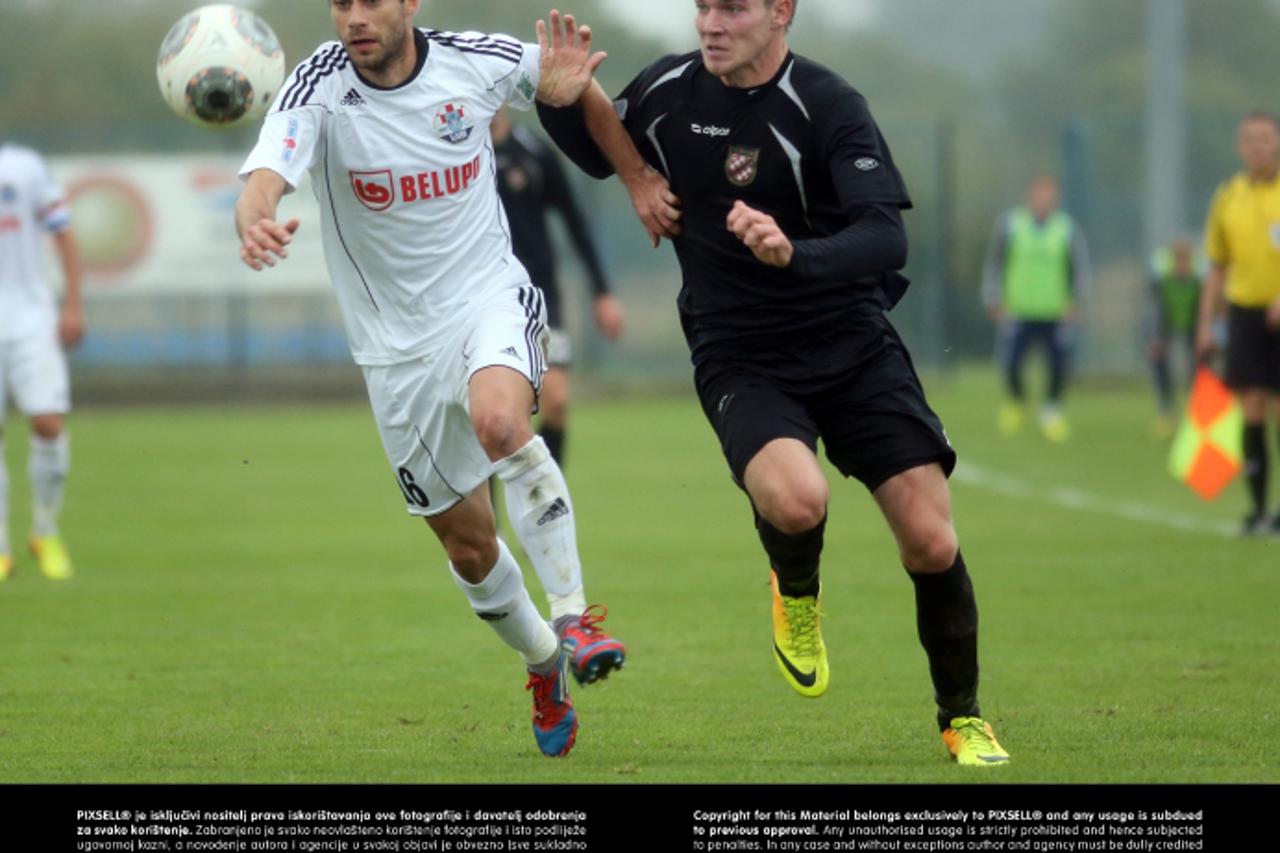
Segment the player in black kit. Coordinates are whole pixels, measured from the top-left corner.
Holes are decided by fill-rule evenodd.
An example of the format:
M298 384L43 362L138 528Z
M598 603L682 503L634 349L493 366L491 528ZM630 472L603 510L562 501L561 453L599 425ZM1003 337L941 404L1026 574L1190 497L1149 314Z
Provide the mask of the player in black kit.
M554 150L523 128L513 127L504 107L495 117L491 125L499 192L510 225L513 252L529 272L531 281L542 290L547 312L550 340L547 356L549 369L544 377L539 400L540 419L539 432L554 459L563 467L565 437L570 394L569 369L572 357L570 341L563 322L554 251L548 227L548 211L557 212L588 275L593 297L593 312L598 329L610 340L616 340L622 332L623 314L620 304L609 292L607 281L592 237Z
M819 437L836 469L863 482L885 514L916 592L918 633L928 658L944 741L954 759L965 765L996 765L1009 760L978 709L977 607L952 521L947 477L956 459L939 420L929 407L907 351L886 316L908 285L900 274L907 248L901 211L912 207L907 191L863 97L832 71L789 52L786 38L797 0L695 0L700 52L660 59L635 78L612 105L597 85L568 110L539 110L545 128L579 166L596 177L619 174L652 238L671 236L683 271L679 307L700 398L736 480L750 496L758 532L773 571L774 657L784 678L802 695L817 697L828 687L827 655L819 629L819 567L829 490L815 453Z

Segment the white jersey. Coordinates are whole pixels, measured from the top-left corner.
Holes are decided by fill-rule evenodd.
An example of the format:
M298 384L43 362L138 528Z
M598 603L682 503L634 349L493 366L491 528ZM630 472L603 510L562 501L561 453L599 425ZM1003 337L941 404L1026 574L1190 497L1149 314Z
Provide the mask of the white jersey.
M340 42L325 43L290 75L266 120L258 143L240 170L242 178L263 167L281 175L292 190L308 169L320 205L326 262L342 311L354 360L363 365L394 364L430 354L497 293L528 284L528 275L512 253L508 224L498 196L489 127L492 117L506 102L525 110L532 105L539 76L539 48L501 35L460 34L415 29L420 65L405 83L392 89L378 88L359 77Z
M70 212L61 188L53 180L42 158L32 150L10 145L0 145L0 341L14 341L47 331L57 320L55 296L45 281L42 242L44 232L58 232L70 226Z

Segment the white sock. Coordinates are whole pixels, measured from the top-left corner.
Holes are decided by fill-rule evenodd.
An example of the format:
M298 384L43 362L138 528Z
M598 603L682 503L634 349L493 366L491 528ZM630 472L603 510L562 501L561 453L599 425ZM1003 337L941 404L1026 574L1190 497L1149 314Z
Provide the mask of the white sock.
M8 514L8 494L9 496L7 466L5 462L3 437L0 435L0 555L11 555L9 539Z
M466 596L476 614L492 628L506 644L518 652L529 667L539 667L554 659L558 652L559 641L548 624L542 619L525 588L519 565L504 542L498 538L499 560L481 584L471 584L462 579L451 564L450 568L456 583Z
M68 473L70 461L68 433L64 431L51 441L32 433L30 440L30 455L28 469L33 496L33 511L32 532L37 537L56 536L58 531L57 520L62 504L65 481Z
M579 615L586 608L581 566L577 550L575 520L567 486L562 473L540 436L536 437L514 454L495 463L495 471L503 483L509 519L547 594L553 621L566 614Z

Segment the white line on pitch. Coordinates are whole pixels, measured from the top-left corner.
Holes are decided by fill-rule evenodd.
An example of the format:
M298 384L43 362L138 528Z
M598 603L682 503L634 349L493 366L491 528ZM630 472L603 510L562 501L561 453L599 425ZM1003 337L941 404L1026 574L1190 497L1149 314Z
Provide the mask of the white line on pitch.
M1089 512L1172 528L1179 531L1205 533L1228 538L1236 538L1238 528L1229 522L1214 521L1183 513L1161 509L1134 501L1116 500L1068 487L1040 488L1024 480L984 469L969 462L960 462L952 476L959 482L1014 498L1035 500L1069 509Z

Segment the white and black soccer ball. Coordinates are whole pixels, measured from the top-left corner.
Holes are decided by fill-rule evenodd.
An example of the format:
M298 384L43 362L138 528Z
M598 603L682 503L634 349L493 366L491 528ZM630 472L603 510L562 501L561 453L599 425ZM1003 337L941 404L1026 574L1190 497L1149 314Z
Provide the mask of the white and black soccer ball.
M197 125L208 128L227 129L251 122L263 116L279 90L285 74L285 57L278 38L262 18L250 11L228 4L214 4L197 8L180 19L171 29L163 41L157 62L157 78L163 98L177 114Z

